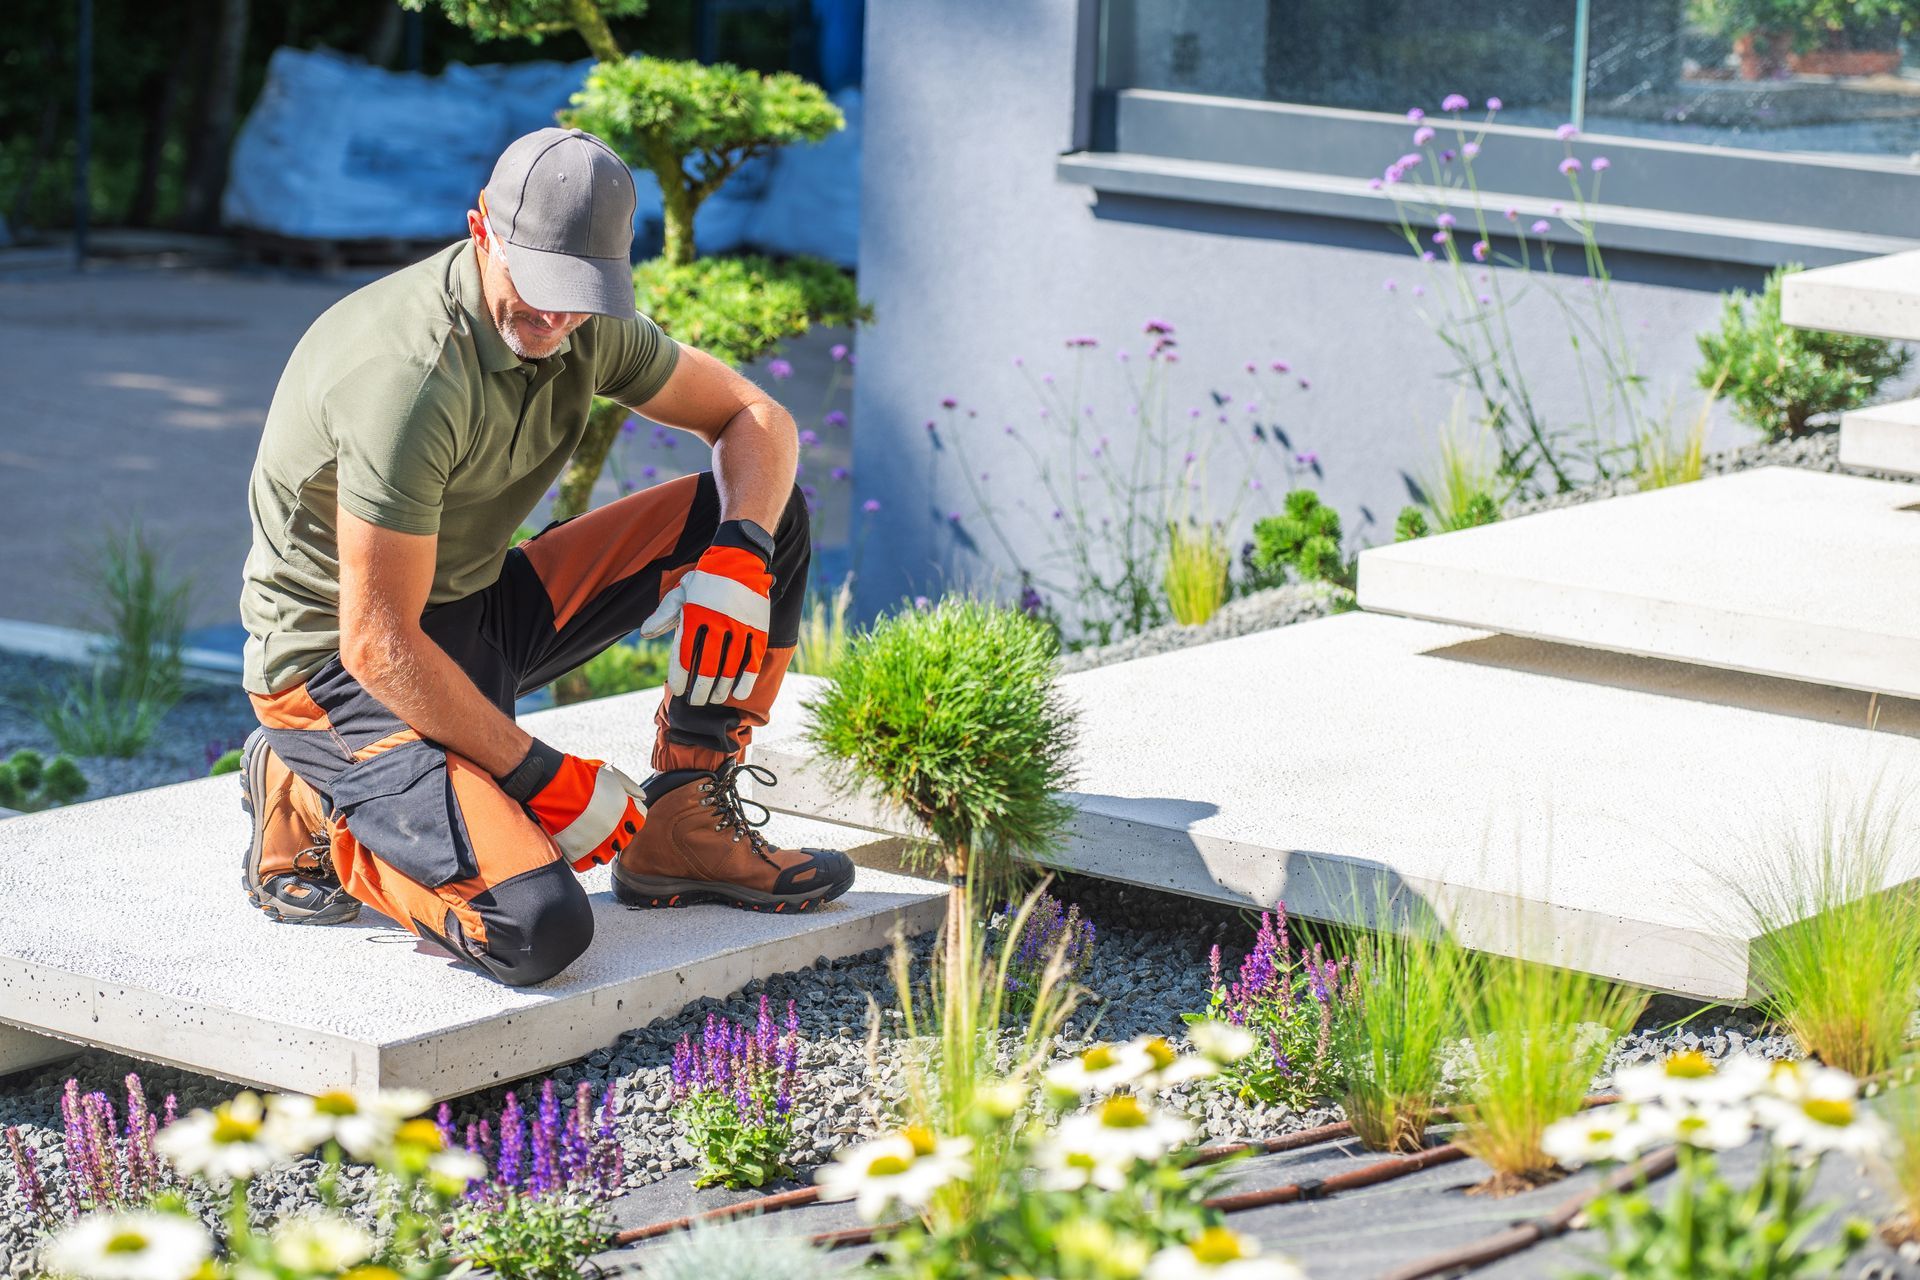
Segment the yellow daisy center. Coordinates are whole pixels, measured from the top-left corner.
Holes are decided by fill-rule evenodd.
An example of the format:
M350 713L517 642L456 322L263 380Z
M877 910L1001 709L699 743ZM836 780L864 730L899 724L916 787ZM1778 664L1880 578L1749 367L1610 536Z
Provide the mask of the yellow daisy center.
M1102 1104L1100 1114L1102 1126L1122 1129L1144 1127L1149 1123L1147 1115L1135 1096L1122 1094L1114 1096Z
M1208 1227L1189 1247L1196 1260L1206 1264L1218 1266L1248 1256L1241 1239L1235 1232L1223 1227Z
M359 1114L359 1105L353 1095L344 1091L330 1091L317 1096L314 1101L315 1111L320 1114L337 1117L353 1116Z
M1809 1118L1821 1124L1843 1129L1853 1122L1855 1108L1851 1101L1843 1099L1810 1099L1803 1104L1803 1110Z
M1678 1079L1700 1079L1716 1075L1716 1068L1710 1059L1698 1051L1689 1050L1673 1054L1665 1060L1664 1069L1667 1076Z
M439 1151L443 1144L439 1131L433 1122L422 1118L406 1121L396 1132L396 1142L421 1148L430 1151Z
M887 1154L876 1157L869 1164L866 1171L868 1176L876 1178L897 1176L904 1173L911 1167L910 1162L896 1155Z
M925 1126L908 1126L901 1131L901 1135L908 1141L916 1157L926 1156L934 1153L937 1147L937 1139L935 1134Z
M1154 1037L1146 1042L1145 1049L1152 1060L1156 1070L1163 1070L1172 1065L1177 1059L1177 1053L1169 1042L1164 1037Z
M261 1128L260 1121L236 1117L232 1112L223 1107L216 1111L216 1122L212 1136L213 1142L221 1144L232 1144L250 1142L257 1136Z
M1089 1071L1100 1071L1112 1068L1117 1062L1112 1048L1107 1045L1099 1045L1085 1051L1081 1056L1082 1066Z
M128 1230L116 1234L107 1241L103 1251L110 1254L138 1254L146 1251L150 1244L149 1240L139 1232Z

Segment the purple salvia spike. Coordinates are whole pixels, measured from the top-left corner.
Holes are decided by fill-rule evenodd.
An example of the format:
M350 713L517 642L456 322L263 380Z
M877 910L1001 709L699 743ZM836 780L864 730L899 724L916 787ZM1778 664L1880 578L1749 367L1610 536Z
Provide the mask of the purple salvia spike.
M93 1092L87 1098L89 1131L95 1166L93 1172L100 1203L118 1207L124 1199L123 1166L117 1141L117 1120L111 1103L103 1092Z
M534 1130L533 1153L534 1174L531 1189L535 1195L541 1195L558 1188L556 1149L558 1143L560 1120L554 1081L549 1077L543 1084L537 1123Z
M63 1151L66 1167L66 1193L71 1216L77 1220L82 1214L81 1185L87 1176L86 1143L86 1130L80 1114L80 1103L78 1081L70 1077L63 1089L60 1104L63 1123Z
M524 1136L524 1117L515 1092L509 1091L500 1121L500 1153L497 1177L503 1188L516 1189L523 1184Z
M436 1113L435 1124L444 1148L453 1148L456 1144L452 1111L449 1103L443 1101L439 1106Z
M476 1155L483 1155L483 1145L480 1135L479 1121L469 1121L466 1127L465 1138L465 1146L468 1151Z
M177 1100L175 1094L169 1093L165 1098L161 1128L169 1127L175 1122L177 1114Z
M154 1122L149 1112L142 1084L137 1074L130 1072L125 1079L128 1102L128 1164L133 1183L132 1194L142 1200L149 1198L156 1189L156 1164L151 1143Z

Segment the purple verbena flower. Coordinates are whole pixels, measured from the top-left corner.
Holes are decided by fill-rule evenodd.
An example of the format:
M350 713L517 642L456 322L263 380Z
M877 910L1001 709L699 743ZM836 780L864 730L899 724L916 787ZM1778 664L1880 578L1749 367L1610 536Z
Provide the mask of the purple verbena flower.
M1469 100L1463 95L1454 93L1446 96L1443 100L1441 110L1449 112L1460 112L1468 109L1470 105Z
M779 358L775 358L769 362L767 369L769 374L776 379L784 379L790 377L793 371L789 361Z
M1569 156L1563 159L1557 166L1559 171L1562 175L1570 176L1582 170L1582 163L1578 158Z
M1563 123L1555 129L1555 136L1562 141L1569 141L1578 135L1579 131L1573 123Z
M1417 146L1424 146L1431 142L1437 134L1433 127L1424 124L1415 129L1413 136L1413 143Z

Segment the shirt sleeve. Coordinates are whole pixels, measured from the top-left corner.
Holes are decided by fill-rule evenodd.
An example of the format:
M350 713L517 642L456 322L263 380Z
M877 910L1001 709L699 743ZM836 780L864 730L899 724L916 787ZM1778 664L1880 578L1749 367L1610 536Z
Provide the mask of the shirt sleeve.
M326 392L324 416L336 446L338 501L349 513L378 526L405 533L426 534L438 532L444 493L457 453L455 410L449 390L437 382L434 369L398 359L365 361Z
M645 313L637 313L633 321L612 321L603 328L596 370L596 394L612 399L635 410L654 396L666 383L677 363L680 346Z

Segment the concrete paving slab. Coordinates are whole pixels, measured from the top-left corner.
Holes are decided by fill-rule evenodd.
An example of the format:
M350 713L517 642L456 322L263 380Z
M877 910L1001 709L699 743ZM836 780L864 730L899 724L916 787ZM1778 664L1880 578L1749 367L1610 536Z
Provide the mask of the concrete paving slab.
M1845 413L1841 422L1839 460L1843 466L1920 477L1920 398L1869 407Z
M1265 906L1281 901L1308 918L1362 921L1378 884L1398 893L1408 913L1432 913L1471 946L1579 967L1661 990L1714 1000L1745 997L1751 931L1729 889L1781 857L1780 832L1817 821L1827 786L1845 803L1881 768L1891 784L1920 774L1920 702L1877 698L1878 732L1867 730L1870 698L1859 693L1358 612L1068 676L1061 683L1082 713L1076 820L1058 862L1077 871L1230 903ZM888 830L906 827L864 799L837 797L801 739L810 681L792 676L753 753L782 779L762 800L781 809ZM611 699L596 714L620 713Z
M1910 484L1781 467L1768 467L1361 552L1357 595L1362 608L1519 635L1904 697L1920 697L1920 599L1906 585L1920 579L1920 498Z
M1795 273L1785 280L1782 292L1782 318L1788 325L1906 341L1920 341L1920 251L1909 251Z
M584 877L594 903L596 936L590 951L564 973L537 988L506 988L370 911L352 923L318 929L275 925L247 904L237 884L237 862L247 832L233 778L212 778L7 820L0 828L0 1022L250 1084L309 1092L336 1086L415 1085L443 1098L535 1073L577 1058L699 997L733 992L751 979L884 945L897 920L911 932L932 927L942 908L939 885L863 868L852 892L806 916L767 916L710 906L652 912L628 912L613 899L605 867ZM783 817L768 832L779 840L858 846L870 835Z

